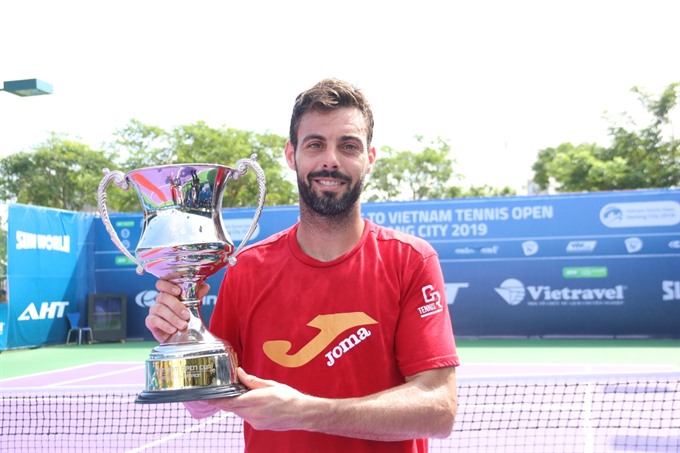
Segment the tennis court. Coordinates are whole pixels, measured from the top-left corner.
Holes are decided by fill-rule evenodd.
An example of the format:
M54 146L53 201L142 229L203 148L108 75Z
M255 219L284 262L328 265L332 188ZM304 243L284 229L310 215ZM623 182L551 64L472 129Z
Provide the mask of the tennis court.
M456 424L450 438L431 441L430 452L680 452L680 340L459 340L458 345L463 364L459 369L459 410ZM84 451L97 452L242 451L241 421L229 414L220 414L201 421L192 420L180 404L135 405L134 398L144 387L144 362L155 343L134 342L54 347L0 353L0 376L2 419L0 430L0 451Z

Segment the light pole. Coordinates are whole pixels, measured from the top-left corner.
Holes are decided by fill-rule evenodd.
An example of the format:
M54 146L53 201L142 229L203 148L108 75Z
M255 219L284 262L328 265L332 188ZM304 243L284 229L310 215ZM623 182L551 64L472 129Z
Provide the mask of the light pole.
M25 79L27 80L3 81L3 87L0 91L5 91L22 97L48 94L52 94L53 90L52 85L43 81L36 79Z

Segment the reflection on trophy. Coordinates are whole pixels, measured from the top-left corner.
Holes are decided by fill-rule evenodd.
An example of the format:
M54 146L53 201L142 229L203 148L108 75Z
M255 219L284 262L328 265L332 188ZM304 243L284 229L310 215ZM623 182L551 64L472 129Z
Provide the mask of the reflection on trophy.
M237 358L230 344L210 334L201 321L199 311L200 301L196 297L197 287L209 277L228 264L234 265L238 254L255 230L264 204L266 193L264 172L253 157L239 160L234 168L210 164L176 164L144 168L125 173L104 169L104 176L98 187L98 206L102 220L114 243L128 259L137 264L137 273L141 275L146 271L159 278L170 280L182 288L180 299L191 313L188 329L177 332L153 349L146 363L146 388L135 400L139 403L164 403L236 396L247 390L236 378ZM229 179L239 179L249 168L256 173L259 189L258 205L250 227L236 250L223 225L221 210L224 189ZM111 181L124 190L134 187L144 210L142 232L134 257L121 241L111 224L106 205L106 189Z

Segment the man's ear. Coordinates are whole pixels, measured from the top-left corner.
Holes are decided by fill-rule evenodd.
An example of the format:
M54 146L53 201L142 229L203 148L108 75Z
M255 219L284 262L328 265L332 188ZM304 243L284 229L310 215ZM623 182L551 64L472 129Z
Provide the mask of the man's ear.
M284 152L286 159L288 165L291 169L296 171L295 156L295 150L293 145L291 141L287 139L285 147Z
M370 173L371 170L375 162L376 158L376 152L375 147L370 147L368 151L368 155L369 165L368 165L366 173Z

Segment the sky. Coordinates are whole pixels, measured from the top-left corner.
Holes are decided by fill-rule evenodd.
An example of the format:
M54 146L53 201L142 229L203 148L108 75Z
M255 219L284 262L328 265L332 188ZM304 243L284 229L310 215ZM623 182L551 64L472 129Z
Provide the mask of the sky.
M376 122L373 145L380 151L381 146L418 151L414 136L423 136L426 141L442 138L450 143L456 171L464 176L461 185L510 186L523 195L539 150L565 142L608 144L606 111L611 118L644 110L631 89L634 85L655 96L680 78L680 40L677 27L680 5L678 0L411 1L231 0L60 0L4 1L0 14L0 81L36 78L54 85L53 95L24 98L0 92L0 158L39 145L55 131L99 149L132 119L166 128L203 121L211 126L287 135L292 105L297 94L325 77L339 77L362 88L372 103Z

